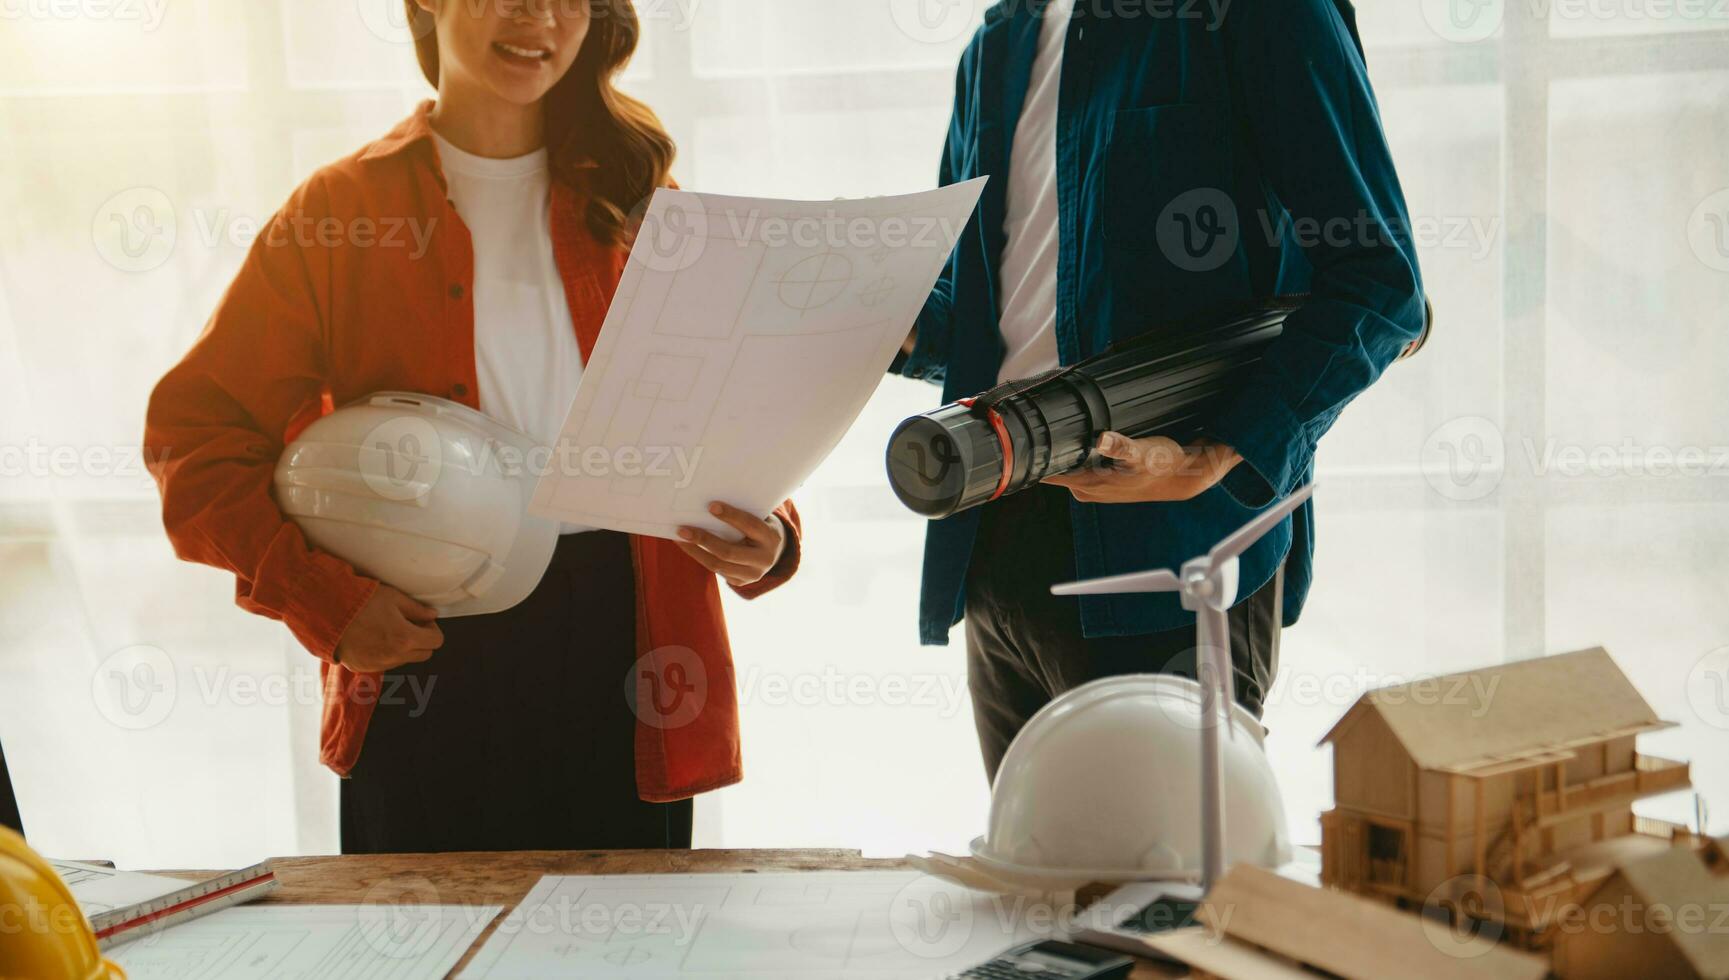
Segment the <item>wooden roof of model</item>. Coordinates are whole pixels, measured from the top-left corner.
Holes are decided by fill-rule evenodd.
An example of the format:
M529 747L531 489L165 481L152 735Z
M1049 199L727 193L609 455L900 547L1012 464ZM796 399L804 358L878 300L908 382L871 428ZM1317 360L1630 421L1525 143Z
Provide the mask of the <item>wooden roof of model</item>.
M1666 727L1604 649L1592 649L1513 662L1381 688L1364 694L1320 741L1333 741L1365 712L1377 712L1419 767L1481 777L1571 758L1574 748L1616 737Z
M1729 843L1719 839L1700 849L1684 846L1670 846L1663 851L1624 862L1618 867L1631 889L1648 907L1665 909L1676 922L1667 932L1680 952L1700 977L1710 980L1729 978L1729 932L1715 922L1729 905L1729 861L1723 856L1729 852ZM1682 916L1694 917L1690 923Z
M1448 925L1346 892L1316 888L1252 865L1236 865L1214 885L1198 914L1207 929L1179 930L1147 937L1147 944L1203 972L1222 977L1276 980L1306 976L1295 964L1304 964L1344 978L1400 977L1413 980L1539 980L1548 973L1548 963L1539 957L1480 939L1461 939Z

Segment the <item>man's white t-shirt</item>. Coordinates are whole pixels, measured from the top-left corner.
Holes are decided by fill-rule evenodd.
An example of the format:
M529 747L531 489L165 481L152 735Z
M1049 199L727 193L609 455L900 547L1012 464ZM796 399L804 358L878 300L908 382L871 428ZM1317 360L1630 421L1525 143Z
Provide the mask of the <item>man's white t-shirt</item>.
M566 296L554 257L550 228L551 174L546 150L511 159L491 159L470 154L434 134L453 205L471 234L475 262L473 289L475 359L481 412L524 433L541 446L555 445L583 373L582 358ZM588 529L574 525L564 525L564 534Z
M1004 227L1007 237L999 268L1001 284L1000 331L1007 350L998 383L1025 378L1060 366L1055 329L1059 238L1056 145L1059 93L1065 43L1076 0L1051 0L1045 11L1038 47L1025 100L1012 145Z

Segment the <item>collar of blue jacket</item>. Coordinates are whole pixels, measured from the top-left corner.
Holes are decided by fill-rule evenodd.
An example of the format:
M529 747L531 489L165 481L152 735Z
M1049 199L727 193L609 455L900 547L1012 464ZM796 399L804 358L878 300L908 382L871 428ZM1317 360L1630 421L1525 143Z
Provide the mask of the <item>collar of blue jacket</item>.
M1057 124L1059 229L1057 339L1062 364L1074 363L1117 341L1176 320L1274 295L1306 293L1311 297L1239 392L1202 420L1207 434L1235 448L1245 459L1219 486L1186 503L1072 506L1076 573L1082 579L1181 564L1312 478L1316 444L1340 414L1424 329L1422 287L1407 209L1385 138L1350 6L1345 0L1170 0L1161 4L1078 0L1066 41ZM1044 0L1006 0L992 8L959 62L952 119L940 168L941 184L991 175L980 205L918 320L918 344L898 370L942 385L945 402L991 388L1004 355L997 318L1010 149L1031 73ZM929 525L918 623L922 643L942 644L964 613L964 586L980 513L975 509ZM1249 596L1286 563L1283 622L1295 623L1310 589L1314 535L1313 509L1307 505L1242 557L1240 596ZM1194 621L1172 594L1083 597L1082 629L1087 636L1136 635L1188 626Z

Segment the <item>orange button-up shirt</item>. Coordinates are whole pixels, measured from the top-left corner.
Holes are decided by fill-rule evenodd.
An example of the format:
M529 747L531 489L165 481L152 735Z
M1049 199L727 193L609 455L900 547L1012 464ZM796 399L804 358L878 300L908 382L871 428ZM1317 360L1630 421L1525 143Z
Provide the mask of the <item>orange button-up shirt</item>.
M271 219L193 349L158 384L150 399L144 441L161 492L165 527L179 556L234 572L239 606L283 621L306 648L324 661L321 761L342 775L356 763L381 685L378 675L356 673L332 661L339 638L378 585L344 561L311 546L270 495L275 464L286 444L310 421L337 406L386 389L440 395L478 409L472 295L474 259L470 235L453 208L431 134L428 101L382 139L316 172ZM716 577L665 539L633 537L638 643L637 784L643 800L672 801L739 781L742 776L736 687ZM556 262L585 360L590 355L627 259L627 251L598 243L586 228L583 190L555 180L551 200L551 232ZM786 552L767 578L737 592L751 598L787 580L798 564L800 523L790 500L775 511L790 529Z

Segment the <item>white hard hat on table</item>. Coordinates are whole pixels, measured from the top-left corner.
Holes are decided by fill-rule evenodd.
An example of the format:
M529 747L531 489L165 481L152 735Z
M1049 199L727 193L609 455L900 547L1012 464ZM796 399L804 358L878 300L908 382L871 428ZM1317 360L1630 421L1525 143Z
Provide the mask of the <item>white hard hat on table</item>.
M994 781L988 833L973 842L973 855L990 872L1009 879L1108 882L1199 879L1203 870L1200 771L1201 685L1175 675L1147 674L1102 678L1062 694L1036 713L1011 744ZM1232 704L1232 737L1222 739L1228 807L1224 854L1227 864L1242 862L1273 868L1290 860L1290 846L1280 792L1263 749L1261 727L1242 706Z

